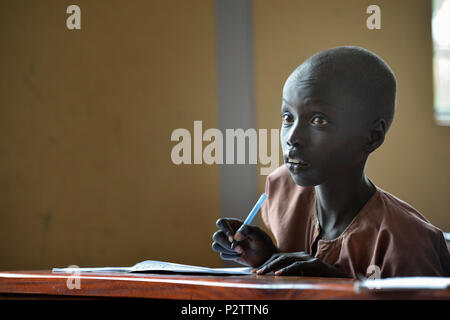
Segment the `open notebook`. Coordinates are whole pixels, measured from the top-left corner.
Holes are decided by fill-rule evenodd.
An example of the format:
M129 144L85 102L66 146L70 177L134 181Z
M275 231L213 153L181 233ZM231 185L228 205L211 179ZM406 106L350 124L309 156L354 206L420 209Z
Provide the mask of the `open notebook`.
M220 268L211 268L181 264L151 260L147 260L130 267L105 267L83 268L53 268L51 272L70 273L93 272L97 273L106 272L116 272L131 273L135 272L160 273L198 274L209 274L232 275L245 275L252 274L251 272L252 268L248 267Z

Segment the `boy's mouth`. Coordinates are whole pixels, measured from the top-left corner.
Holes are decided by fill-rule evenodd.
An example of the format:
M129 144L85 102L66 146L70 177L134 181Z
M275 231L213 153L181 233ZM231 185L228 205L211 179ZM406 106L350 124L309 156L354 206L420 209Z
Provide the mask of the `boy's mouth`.
M302 169L309 167L309 164L301 159L295 158L288 156L287 158L286 156L286 161L285 161L288 168L290 170L294 171Z

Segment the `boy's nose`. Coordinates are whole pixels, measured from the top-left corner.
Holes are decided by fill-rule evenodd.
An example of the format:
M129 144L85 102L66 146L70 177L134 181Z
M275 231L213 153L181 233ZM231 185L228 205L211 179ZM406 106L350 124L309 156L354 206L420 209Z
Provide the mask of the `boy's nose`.
M297 147L302 146L306 143L304 143L305 135L303 126L298 122L292 126L289 131L286 142L290 146Z

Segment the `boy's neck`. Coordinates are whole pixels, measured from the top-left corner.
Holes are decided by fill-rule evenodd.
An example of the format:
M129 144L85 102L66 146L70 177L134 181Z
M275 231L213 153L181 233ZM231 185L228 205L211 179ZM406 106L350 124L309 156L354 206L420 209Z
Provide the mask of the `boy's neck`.
M318 219L322 233L328 241L337 238L348 226L376 191L376 188L364 174L364 164L359 170L355 170L352 174L347 174L328 181L315 187L316 198L317 200L316 206Z

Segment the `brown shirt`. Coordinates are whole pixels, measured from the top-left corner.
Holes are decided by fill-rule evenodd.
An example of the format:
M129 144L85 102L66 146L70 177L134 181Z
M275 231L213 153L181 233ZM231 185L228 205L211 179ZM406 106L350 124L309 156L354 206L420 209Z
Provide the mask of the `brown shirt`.
M410 276L450 276L450 256L441 230L435 227L412 206L376 186L376 191L340 236L332 240L318 239L315 257L355 277L359 274L365 275L371 265L371 270L375 270L373 266L380 267L381 277ZM266 193L268 197L262 208L262 217L264 222L273 234L280 252L296 252L303 251L312 255L312 245L319 235L319 224L317 219L315 187L302 187L295 184L291 177L287 168L283 165L268 176L266 182Z

